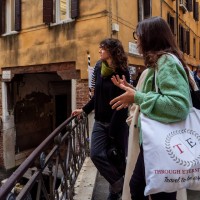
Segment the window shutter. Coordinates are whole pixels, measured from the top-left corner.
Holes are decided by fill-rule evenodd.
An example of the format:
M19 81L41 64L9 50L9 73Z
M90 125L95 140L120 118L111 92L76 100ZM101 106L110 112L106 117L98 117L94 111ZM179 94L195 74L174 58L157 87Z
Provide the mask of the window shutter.
M167 21L170 26L170 16L171 16L169 12L167 14Z
M196 58L196 40L197 39L193 38L193 57Z
M3 19L2 6L2 1L0 1L0 34L4 33L3 32L2 30L3 26L2 28L3 24Z
M198 21L199 21L199 3L197 2L195 2L195 20Z
M43 0L43 22L46 24L51 24L49 23L53 22L53 0Z
M187 43L186 34L186 30L187 29L183 28L183 52L186 53L187 51Z
M142 21L143 18L142 13L142 9L143 11L142 5L143 5L141 0L138 0L138 22Z
M175 34L175 21L174 16L173 18L169 12L167 14L167 21L170 27L173 34Z
M144 19L150 17L151 15L151 0L148 0L144 1Z
M180 24L179 26L179 46L181 51L184 52L184 41L183 43L184 39L184 31L182 26Z
M190 12L192 12L193 8L192 10L192 1L194 0L187 0L187 10Z
M181 25L181 45L182 49L181 49L183 53L184 51L184 29Z
M21 29L21 0L15 0L15 29L16 31L20 31Z
M6 33L5 32L5 0L1 0L3 1L0 1L0 34Z
M171 16L170 20L171 28L174 35L175 33L175 18Z
M79 7L78 2L79 4L78 0L71 0L71 18L77 18L79 13Z
M179 23L179 32L178 30L179 36L178 41L179 43L179 47L181 51L181 25Z
M187 50L186 51L188 52L186 52L189 56L190 52L190 31L188 31L190 30L186 31L186 35L187 45Z

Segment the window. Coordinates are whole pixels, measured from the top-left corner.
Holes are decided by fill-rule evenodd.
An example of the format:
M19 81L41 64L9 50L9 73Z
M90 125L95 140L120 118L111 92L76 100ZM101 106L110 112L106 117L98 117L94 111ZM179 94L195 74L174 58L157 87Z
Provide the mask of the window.
M184 53L188 54L189 56L190 52L190 30L186 30L180 23L179 28L179 44L180 50Z
M199 43L199 61L200 59L200 41Z
M57 24L64 22L71 21L71 19L76 18L78 15L78 0L43 0L43 20L46 24L55 23L59 23Z
M196 20L194 21L199 21L199 3L194 0L193 3L193 18Z
M0 15L1 19L0 24L0 33L3 34L9 34L18 31L22 30L21 29L21 0L4 0L0 1Z
M187 45L186 48L186 52L189 56L190 54L190 30L187 30L186 33L186 41Z
M150 17L151 15L151 0L138 0L138 21L142 21L142 20Z
M15 0L8 0L6 1L5 10L5 32L8 33L15 30L15 5L14 7Z
M184 52L184 29L182 25L179 25L179 47L182 52Z
M67 21L67 20L71 19L70 12L69 14L70 6L70 1L68 0L54 0L53 5L54 9L53 10L53 20L55 23L59 23L63 21Z
M187 8L186 5L187 7L186 3L187 4L186 0L180 0L180 6L179 4L180 7L183 11L183 13L187 12Z
M192 10L192 1L194 0L186 0L186 6L188 11L191 12L192 12L193 8Z
M193 38L193 57L196 58L196 40L197 39Z
M173 34L177 33L175 31L175 18L169 13L167 13L167 21L170 27Z

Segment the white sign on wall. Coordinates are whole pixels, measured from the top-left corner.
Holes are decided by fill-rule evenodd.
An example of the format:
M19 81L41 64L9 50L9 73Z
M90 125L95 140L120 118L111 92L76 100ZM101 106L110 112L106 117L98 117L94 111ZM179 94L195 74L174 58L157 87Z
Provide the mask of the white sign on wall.
M129 53L135 55L141 56L138 51L137 46L135 43L131 42L129 42Z
M9 70L3 70L2 73L2 79L6 79L11 80L11 71Z

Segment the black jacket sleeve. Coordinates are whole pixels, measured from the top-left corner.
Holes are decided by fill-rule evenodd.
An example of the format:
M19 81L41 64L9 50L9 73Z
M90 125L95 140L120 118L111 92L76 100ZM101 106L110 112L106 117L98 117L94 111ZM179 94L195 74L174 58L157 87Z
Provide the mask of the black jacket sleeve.
M115 110L114 111L111 119L109 133L110 137L114 139L116 136L117 138L117 134L123 134L123 128L125 132L126 131L128 130L124 127L127 127L126 120L128 116L128 108L125 108L120 110L119 111ZM125 75L126 80L129 84L130 82L130 75L128 70L123 73L123 75ZM116 97L124 93L124 90L117 88L118 92L117 90L118 95Z

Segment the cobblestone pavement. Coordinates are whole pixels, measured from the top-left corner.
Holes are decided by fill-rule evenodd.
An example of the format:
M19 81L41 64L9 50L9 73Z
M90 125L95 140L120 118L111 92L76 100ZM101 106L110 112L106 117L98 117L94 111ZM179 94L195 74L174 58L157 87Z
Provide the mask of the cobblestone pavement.
M106 200L108 195L108 191L109 185L107 181L98 173L96 184L93 195L93 199L91 200ZM187 200L200 200L200 191L192 191L188 190L187 193Z

